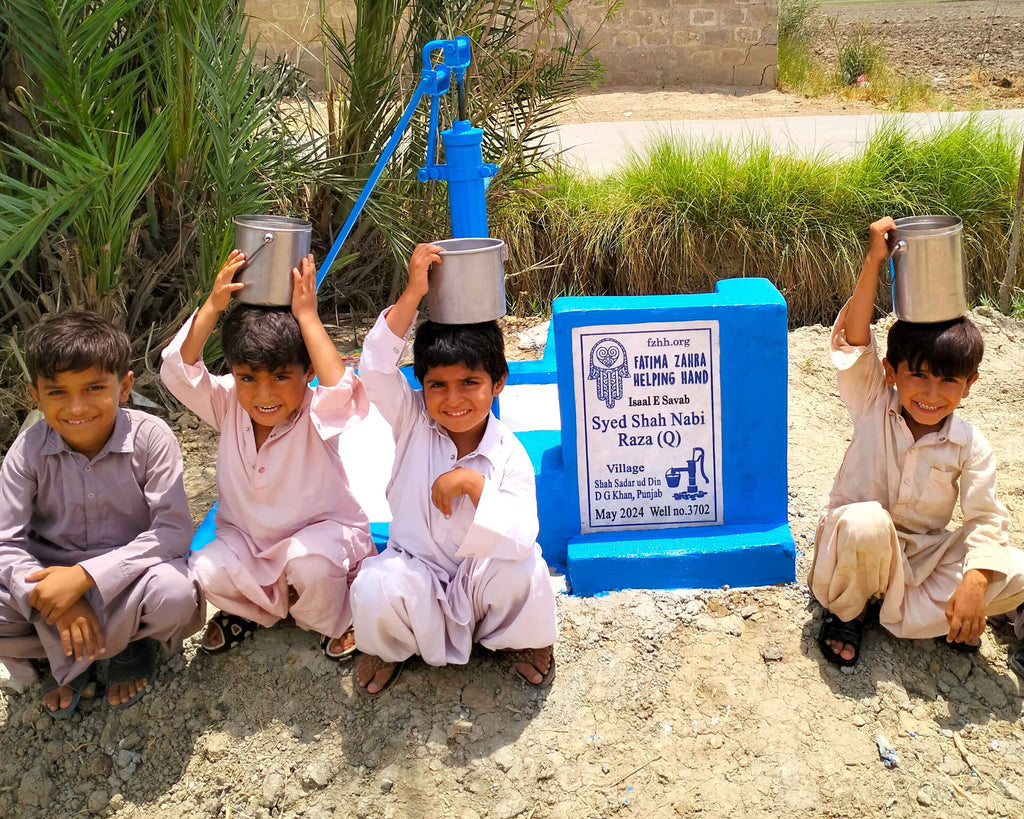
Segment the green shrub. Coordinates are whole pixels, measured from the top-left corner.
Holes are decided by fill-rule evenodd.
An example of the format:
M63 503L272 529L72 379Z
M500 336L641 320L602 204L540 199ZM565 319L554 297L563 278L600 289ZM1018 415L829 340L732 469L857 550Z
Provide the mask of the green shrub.
M778 10L778 36L780 44L784 41L806 41L811 35L811 20L820 8L819 0L780 0Z
M838 43L838 71L841 81L846 85L854 85L862 74L871 80L884 60L884 52L881 46L864 27L857 27Z

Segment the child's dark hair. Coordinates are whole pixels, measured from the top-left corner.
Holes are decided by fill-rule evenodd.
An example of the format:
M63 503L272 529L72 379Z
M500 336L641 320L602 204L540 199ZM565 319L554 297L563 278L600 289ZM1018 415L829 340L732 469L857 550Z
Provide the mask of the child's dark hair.
M264 369L270 371L294 365L301 365L307 371L312 363L299 326L288 307L267 307L239 304L229 311L222 326L222 350L228 366L246 365L258 370Z
M61 372L78 372L94 367L123 379L130 369L131 347L129 337L100 314L90 311L67 311L46 315L26 333L26 352L25 361L30 380L34 385L39 377L52 380Z
M984 341L976 325L966 316L945 322L924 324L896 320L888 332L886 359L895 370L904 361L912 372L925 367L933 374L941 377L968 378L977 373L984 351Z
M508 367L504 352L504 340L497 322L491 321L473 324L445 324L429 321L425 322L417 329L413 345L414 375L422 383L428 371L433 368L461 364L472 370L484 370L495 383L508 374Z

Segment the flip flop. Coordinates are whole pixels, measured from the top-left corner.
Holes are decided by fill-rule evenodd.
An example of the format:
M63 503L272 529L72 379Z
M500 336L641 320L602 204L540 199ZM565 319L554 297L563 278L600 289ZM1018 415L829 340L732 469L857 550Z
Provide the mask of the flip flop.
M148 637L128 644L125 649L110 660L107 672L107 686L143 679L148 683L126 702L115 705L108 702L109 707L116 710L127 708L139 701L152 686L157 665L157 659L159 647L155 640Z
M1009 656L1008 663L1010 669L1022 680L1024 680L1024 645L1018 647L1016 651Z
M258 628L259 624L234 614L220 611L210 618L207 625L207 630L210 624L216 624L221 630L224 640L220 645L212 648L208 647L201 642L199 648L205 654L218 654L239 646L247 638L251 637Z
M329 660L336 662L340 662L350 658L356 653L357 649L355 643L339 652L332 652L329 648L331 643L335 638L329 636L321 633L319 643L320 647L325 657ZM352 632L352 629L348 629L341 637Z
M373 699L379 697L392 687L399 677L405 665L405 660L396 662L391 676L379 691L375 692L369 692L368 688L359 684L356 675L356 664L353 664L353 685L357 693L361 696L368 699ZM365 655L371 658L373 675L375 676L378 671L389 663L375 655Z
M70 717L76 710L83 696L89 698L95 694L94 689L90 694L87 690L94 681L94 666L90 665L87 669L67 683L66 685L72 689L72 699L68 707L51 710L43 704L43 711L56 719L65 719ZM62 686L58 683L47 665L43 675L44 694Z
M511 661L513 671L516 676L532 687L541 688L549 686L555 675L555 658L553 652L553 647L549 646L550 660L548 671L542 676L542 680L538 683L533 683L514 667L518 663L533 665L535 649L506 650L502 653L507 655Z
M864 622L860 620L843 621L827 610L818 635L818 644L826 661L842 667L850 667L858 663L864 626ZM844 658L833 650L828 644L828 640L843 642L853 646L855 655L849 659Z

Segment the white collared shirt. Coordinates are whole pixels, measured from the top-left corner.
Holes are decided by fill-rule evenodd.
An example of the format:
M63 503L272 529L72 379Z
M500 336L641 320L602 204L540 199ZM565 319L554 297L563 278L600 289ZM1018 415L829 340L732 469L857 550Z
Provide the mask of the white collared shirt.
M940 429L915 440L903 417L896 390L887 385L873 337L867 346L851 346L845 341L845 306L835 321L830 340L831 357L838 372L839 391L854 425L853 436L829 496L829 509L854 502L877 501L889 512L917 579L933 571L952 541L962 536L967 552L963 571L973 568L1000 570L1008 543L1008 511L996 496L995 457L987 441L979 430L953 413L945 419ZM959 501L964 523L958 530L946 531Z
M483 438L476 449L460 459L447 431L429 416L420 390L413 390L398 366L406 346L406 340L395 336L387 326L384 311L366 337L358 371L369 396L391 426L396 444L395 462L386 494L393 514L388 546L417 556L448 577L453 577L463 557L521 560L534 552L538 530L534 471L526 451L511 431L493 414L489 416ZM478 507L465 494L452 502L452 515L447 519L431 502L431 486L440 475L459 466L479 471L485 479Z

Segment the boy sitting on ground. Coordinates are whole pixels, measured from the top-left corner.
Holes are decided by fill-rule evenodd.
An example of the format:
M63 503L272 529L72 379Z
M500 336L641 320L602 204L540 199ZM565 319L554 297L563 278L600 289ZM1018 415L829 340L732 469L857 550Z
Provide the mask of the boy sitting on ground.
M896 223L888 216L870 225L870 246L854 293L838 315L831 336L831 354L838 371L839 390L854 425L852 438L815 535L815 554L809 577L810 590L827 610L818 638L825 660L845 667L857 663L867 604L880 599L879 623L898 638L930 638L942 636L951 647L976 652L987 616L1009 611L1024 600L1024 552L1008 546L1008 511L996 498L994 454L981 432L953 413L977 380L984 344L977 327L966 317L930 325L896 321L889 330L886 357L878 360L870 327L880 266L895 239ZM958 499L963 517L962 526L947 530Z
M175 649L203 623L203 605L197 586L189 580L185 558L193 531L182 480L182 460L176 439L164 421L143 412L119 407L132 390L129 338L97 314L83 311L50 315L28 331L26 355L30 391L44 419L24 431L11 446L0 469L0 657L14 678L26 683L44 673L44 707L56 718L70 715L93 680L95 659L110 656L107 676L109 705L119 709L137 702L154 673L159 640L167 650Z
M555 603L547 566L537 543L538 522L533 468L521 443L490 411L494 397L503 390L508 371L501 332L496 321L465 325L422 324L413 345L414 372L424 389L414 392L398 367L421 300L426 293L429 265L441 262L437 245L418 245L409 263L409 283L395 305L383 313L365 339L359 372L370 398L391 426L396 443L396 456L387 495L393 515L387 550L365 560L351 588L356 647L361 651L354 668L354 686L362 696L378 696L395 682L407 657L418 653L428 665L466 664L475 641L492 650L505 652L516 674L532 685L548 685L556 670L552 647L557 633Z

